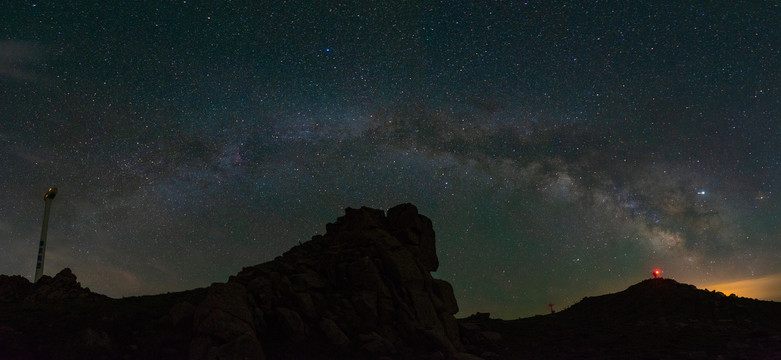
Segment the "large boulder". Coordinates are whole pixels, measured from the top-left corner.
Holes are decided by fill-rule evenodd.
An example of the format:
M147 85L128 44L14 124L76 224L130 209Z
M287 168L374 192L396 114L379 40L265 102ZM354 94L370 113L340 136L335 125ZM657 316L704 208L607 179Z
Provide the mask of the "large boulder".
M293 248L273 261L244 269L225 284L214 284L206 300L196 307L193 324L197 336L191 345L190 359L204 359L216 356L235 358L250 354L256 358L297 358L320 359L342 358L373 359L381 357L402 358L430 357L465 358L458 327L453 315L459 311L452 288L446 281L433 278L430 273L438 268L433 226L431 220L419 214L417 208L409 203L388 209L387 217L384 211L370 208L346 209L344 215L326 226L326 233ZM248 349L239 348L240 343L246 345Z

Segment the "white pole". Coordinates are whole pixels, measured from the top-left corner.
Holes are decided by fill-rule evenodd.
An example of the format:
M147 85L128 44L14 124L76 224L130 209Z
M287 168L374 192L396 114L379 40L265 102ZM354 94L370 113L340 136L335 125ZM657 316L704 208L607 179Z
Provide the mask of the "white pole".
M40 240L38 253L36 270L35 275L34 282L36 282L43 276L43 272L46 244L48 225L51 203L53 199L57 193L57 188L53 186L44 196L45 204L45 208L43 220L43 225Z

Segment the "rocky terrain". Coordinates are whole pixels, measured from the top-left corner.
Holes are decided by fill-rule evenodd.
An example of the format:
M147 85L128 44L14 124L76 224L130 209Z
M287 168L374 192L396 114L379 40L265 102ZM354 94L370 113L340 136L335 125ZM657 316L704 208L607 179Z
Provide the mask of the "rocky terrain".
M349 209L334 223L326 225L326 234L317 236L269 262L246 268L225 283L216 283L207 288L181 293L119 299L108 299L80 287L70 270L64 270L52 279L45 278L33 285L21 277L4 277L0 286L0 358L89 358L286 359L371 359L386 358L475 359L474 355L465 352L455 317L458 307L451 285L430 275L439 266L435 245L435 235L431 221L409 203L385 211L367 208Z
M326 231L269 262L245 268L225 283L216 283L206 288L160 295L111 299L82 288L69 268L33 284L19 276L0 276L0 359L477 359L599 359L608 358L781 359L781 304L740 298L702 290L667 279L646 280L619 293L587 298L560 313L508 321L490 318L490 314L478 314L459 320L453 317L459 310L451 285L430 275L439 266L432 223L408 203L386 211L366 208L345 210L345 215L325 227Z
M172 321L179 315L174 308L176 303L199 302L205 297L206 288L177 293L115 299L92 293L87 289L80 286L70 269L64 269L53 278L44 275L35 285L20 276L0 276L0 359L153 359L186 359L193 331L185 325L178 326Z
M37 283L33 284L26 279L20 276L12 276L0 275L0 304L19 303L35 304L36 303L54 303L71 300L78 300L95 301L107 299L105 296L93 293L87 288L82 288L77 281L77 277L67 268L61 271L53 278L46 275L42 276Z

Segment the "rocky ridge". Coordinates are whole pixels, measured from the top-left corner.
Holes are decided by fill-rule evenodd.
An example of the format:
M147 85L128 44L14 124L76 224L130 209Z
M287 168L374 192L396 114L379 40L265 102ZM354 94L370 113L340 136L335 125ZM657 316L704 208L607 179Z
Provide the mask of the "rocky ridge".
M37 282L33 283L29 282L26 278L17 275L13 276L0 275L0 303L9 302L38 303L48 303L75 300L94 300L107 299L106 296L91 292L89 288L82 287L77 278L69 268L65 268L58 273L53 277L44 274Z
M366 208L345 210L345 215L326 226L326 233L293 248L273 261L244 269L224 284L212 284L205 300L192 309L192 324L195 336L191 343L190 359L212 359L228 357L306 359L331 359L352 358L359 359L396 358L467 359L476 357L465 352L455 317L458 307L451 285L445 281L433 278L430 273L438 268L434 232L431 221L409 203L390 208L386 214L381 210ZM178 304L179 309L189 308L189 304Z

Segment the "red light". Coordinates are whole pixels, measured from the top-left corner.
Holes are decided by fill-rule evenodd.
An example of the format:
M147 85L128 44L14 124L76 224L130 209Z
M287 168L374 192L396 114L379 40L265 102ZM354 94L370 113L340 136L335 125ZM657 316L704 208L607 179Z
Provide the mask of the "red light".
M660 275L661 271L659 269L655 269L653 272L654 279L655 278L656 278Z

